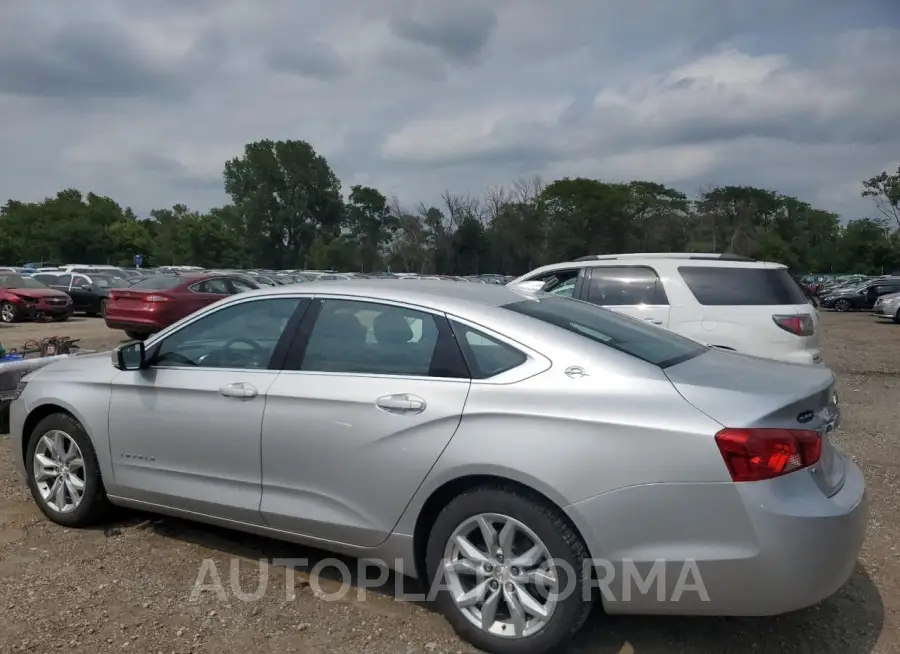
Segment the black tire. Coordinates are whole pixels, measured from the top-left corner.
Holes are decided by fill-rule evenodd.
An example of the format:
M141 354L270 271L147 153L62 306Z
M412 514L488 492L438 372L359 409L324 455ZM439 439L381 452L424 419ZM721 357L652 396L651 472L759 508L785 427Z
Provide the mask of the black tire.
M0 305L0 322L9 323L13 323L19 321L21 318L21 312L14 304L7 302L2 302Z
M440 513L429 535L426 557L426 572L432 588L439 589L433 601L460 637L483 651L501 654L543 654L563 650L584 624L592 608L592 601L585 600L584 588L589 579L584 563L590 557L587 548L580 536L561 511L540 498L515 488L502 486L479 487L465 492L453 499ZM486 513L500 514L517 520L534 532L543 542L553 560L567 564L579 577L577 584L571 585L564 566L557 568L560 588L571 588L572 592L560 599L548 623L534 635L515 639L493 635L474 625L459 609L443 583L443 559L447 543L454 531L468 519Z
M835 302L834 307L835 311L840 312L846 312L850 310L851 306L848 300L844 299L839 299Z
M108 300L104 299L100 301L99 310L99 317L105 317L107 309L107 301Z
M139 332L126 330L125 333L128 338L132 340L136 340L143 341L148 338L149 334L143 332Z
M55 317L54 320L56 322L63 322L69 320L70 316L70 315L66 314Z
M894 317L893 316L893 321L898 324L900 324L900 309L898 309L898 310Z
M40 509L48 519L58 524L69 527L83 527L95 524L108 514L110 505L106 496L94 447L90 438L80 423L71 415L64 413L55 413L44 418L35 427L29 436L25 458L27 483L34 499ZM34 454L41 437L50 430L61 430L73 439L81 451L84 464L84 479L85 487L81 502L72 512L62 513L55 510L46 503L37 487L34 471Z

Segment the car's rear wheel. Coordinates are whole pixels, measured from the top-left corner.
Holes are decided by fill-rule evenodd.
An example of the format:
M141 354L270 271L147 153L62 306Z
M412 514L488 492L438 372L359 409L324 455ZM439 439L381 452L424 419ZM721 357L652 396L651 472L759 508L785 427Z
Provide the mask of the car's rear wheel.
M893 321L898 324L900 324L900 309L898 309L898 310L894 317L893 316Z
M20 318L20 311L15 305L9 302L2 302L0 305L0 321L7 323L12 323L18 321Z
M105 300L101 300L99 307L99 315L100 317L104 317L106 316L107 308L107 300L103 299Z
M74 527L86 526L97 522L107 513L109 505L105 493L95 450L83 426L73 417L65 413L56 413L43 418L31 432L25 454L27 482L34 499L43 513L52 521L65 526Z
M128 338L132 340L138 340L142 341L146 339L149 335L144 332L139 332L127 330L126 329L125 333Z
M845 299L838 299L834 305L834 309L839 312L845 312L850 310L851 306L849 301Z
M541 499L513 488L499 487L480 487L457 496L440 513L429 536L426 565L436 604L460 636L482 650L504 654L541 654L563 648L582 626L591 609L590 590L586 587L589 571L585 564L589 556L583 541L561 511Z

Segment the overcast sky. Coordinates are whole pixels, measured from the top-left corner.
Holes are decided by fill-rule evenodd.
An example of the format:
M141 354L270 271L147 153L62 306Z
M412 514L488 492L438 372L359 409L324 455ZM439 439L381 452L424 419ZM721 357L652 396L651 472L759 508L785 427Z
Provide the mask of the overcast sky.
M860 180L900 164L900 2L892 0L262 0L7 0L0 11L0 199L38 200L68 186L109 195L139 212L180 202L200 210L226 203L221 177L224 160L240 154L244 143L262 138L307 140L330 162L344 185L369 184L409 206L437 200L441 190L475 194L488 186L539 173L546 181L563 176L587 176L609 180L652 179L690 192L722 183L767 186L853 218L871 213L869 203L859 198Z

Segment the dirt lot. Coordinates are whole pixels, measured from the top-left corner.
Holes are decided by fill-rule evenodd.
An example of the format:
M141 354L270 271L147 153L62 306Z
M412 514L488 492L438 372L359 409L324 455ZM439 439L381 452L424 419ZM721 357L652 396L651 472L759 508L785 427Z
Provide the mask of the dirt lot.
M311 565L324 554L280 543L174 520L130 514L104 529L81 531L55 527L41 516L12 470L7 439L0 438L0 607L5 614L0 622L0 651L141 652L324 652L337 653L468 652L440 617L423 606L392 598L393 583L360 599L355 591L341 601L329 602L316 597L317 577L296 572L294 599L287 599L285 570L272 567L261 601L237 600L229 579L232 557L244 558L238 579L245 594L258 587L260 558L309 558ZM898 495L900 416L900 325L874 323L870 316L826 313L823 318L828 360L840 378L845 420L839 443L861 464L870 485L872 512L867 541L855 574L844 590L815 608L773 619L607 618L598 611L572 651L587 654L722 654L797 652L820 654L900 653L900 499ZM62 324L0 327L0 340L7 348L50 334L80 337L85 348L109 348L123 339L121 333L108 331L100 320L85 318ZM212 560L225 587L227 602L208 592L192 603L190 595L205 560ZM337 588L326 581L320 587L326 594Z

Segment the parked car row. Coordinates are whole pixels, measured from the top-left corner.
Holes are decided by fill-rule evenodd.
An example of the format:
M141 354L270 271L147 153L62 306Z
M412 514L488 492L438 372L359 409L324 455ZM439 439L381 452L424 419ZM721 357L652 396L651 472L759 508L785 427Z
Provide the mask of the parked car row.
M420 579L437 592L434 603L460 635L486 653L559 651L580 628L596 600L610 613L764 616L806 608L836 592L851 575L866 532L867 504L863 473L831 440L841 416L833 372L813 362L821 358L814 311L782 266L711 255L621 255L589 258L539 269L510 285L355 279L244 288L245 276L194 271L154 276L109 294L106 321L159 332L105 354L68 358L26 376L11 406L11 451L38 507L51 520L71 529L104 520L111 504L177 516L358 556ZM722 350L727 342L783 362Z
M857 310L872 310L880 297L900 292L900 276L885 276L883 277L867 278L860 282L856 283L851 282L833 287L823 292L819 303L822 308L843 312Z

